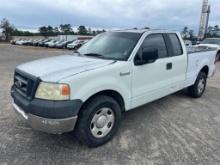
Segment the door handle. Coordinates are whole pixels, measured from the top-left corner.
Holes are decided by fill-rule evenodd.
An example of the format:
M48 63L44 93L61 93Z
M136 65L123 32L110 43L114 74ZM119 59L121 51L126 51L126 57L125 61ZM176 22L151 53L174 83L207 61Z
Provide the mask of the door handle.
M120 72L120 76L126 76L130 75L130 71L126 72Z
M172 63L167 63L166 68L167 70L171 70L172 68Z

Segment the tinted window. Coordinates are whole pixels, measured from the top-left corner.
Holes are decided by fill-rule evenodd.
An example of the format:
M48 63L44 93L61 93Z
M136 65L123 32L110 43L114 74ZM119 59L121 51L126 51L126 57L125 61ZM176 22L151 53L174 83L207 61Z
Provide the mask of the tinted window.
M176 56L184 54L183 53L181 44L179 40L179 39L176 34L168 34L168 36L170 40L172 46L173 52L173 56Z
M155 34L148 36L144 41L142 46L142 50L143 48L148 49L148 48L152 49L153 48L158 49L158 52L159 58L164 58L168 56L167 54L167 50L164 39L162 34Z

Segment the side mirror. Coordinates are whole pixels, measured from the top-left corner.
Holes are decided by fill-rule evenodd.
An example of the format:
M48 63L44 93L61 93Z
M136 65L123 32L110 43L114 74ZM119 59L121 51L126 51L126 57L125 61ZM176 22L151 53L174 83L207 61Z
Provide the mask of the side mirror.
M158 49L152 48L148 49L150 48L146 49L148 48L144 48L142 51L142 57L140 58L143 58L139 60L135 60L135 65L141 65L149 63L151 63L155 62L158 58L159 57L158 53Z

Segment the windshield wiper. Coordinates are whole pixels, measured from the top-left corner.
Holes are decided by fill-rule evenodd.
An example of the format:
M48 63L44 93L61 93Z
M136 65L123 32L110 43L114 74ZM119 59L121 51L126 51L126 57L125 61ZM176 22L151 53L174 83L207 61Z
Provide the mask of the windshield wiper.
M83 55L88 56L99 57L104 58L106 57L100 54L94 53L87 53Z

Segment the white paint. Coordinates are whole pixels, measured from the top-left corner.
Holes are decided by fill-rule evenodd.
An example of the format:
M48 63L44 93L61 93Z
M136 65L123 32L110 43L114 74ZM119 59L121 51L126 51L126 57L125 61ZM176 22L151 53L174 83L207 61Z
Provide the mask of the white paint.
M88 98L97 93L104 90L113 90L119 93L123 97L125 104L125 109L129 110L170 94L192 85L195 81L198 74L202 68L206 65L209 67L209 77L213 74L215 67L214 63L216 51L203 52L187 55L185 45L179 33L177 33L183 48L183 54L180 56L164 58L165 59L159 59L153 63L140 66L135 66L133 62L134 57L146 36L153 33L174 33L167 31L145 31L132 53L128 61L119 61L115 62L111 60L98 59L85 57L68 56L68 55L44 59L21 65L18 68L23 71L38 77L45 81L67 83L71 88L71 100L80 99L85 102ZM172 70L166 70L166 64L172 62L173 66ZM122 73L130 73L125 76L121 76Z

